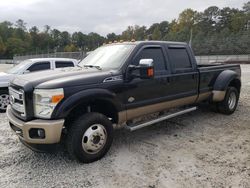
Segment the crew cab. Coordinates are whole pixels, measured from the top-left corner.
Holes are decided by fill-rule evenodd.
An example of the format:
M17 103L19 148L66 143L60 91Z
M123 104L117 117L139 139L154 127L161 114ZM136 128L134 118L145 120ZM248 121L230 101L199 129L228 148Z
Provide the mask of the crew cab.
M141 41L139 42L127 42L110 44L99 47L79 63L77 67L57 70L53 72L49 71L17 76L10 84L11 105L7 108L7 114L11 128L17 135L22 143L34 150L40 150L53 144L64 142L70 155L79 161L87 163L95 161L103 157L109 149L113 141L114 129L125 128L132 131L165 120L169 118L196 110L197 104L206 101L218 112L229 115L235 111L238 103L241 87L241 70L239 65L214 64L202 65L197 65L192 49L185 42ZM143 116L150 116L156 114L152 120L143 121ZM171 109L177 109L173 113ZM165 113L169 109L171 113Z
M14 78L17 75L25 74L33 72L48 70L54 70L58 68L68 67L72 67L77 65L78 61L74 59L66 58L37 58L35 59L28 59L21 62L16 65L5 72L0 72L0 112L5 112L9 103L9 98L8 87L10 80Z

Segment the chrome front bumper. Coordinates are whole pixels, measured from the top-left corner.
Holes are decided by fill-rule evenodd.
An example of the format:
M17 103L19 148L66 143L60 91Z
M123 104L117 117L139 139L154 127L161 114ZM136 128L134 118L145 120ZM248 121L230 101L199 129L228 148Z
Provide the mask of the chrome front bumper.
M23 121L17 118L13 115L11 111L10 107L9 105L6 112L10 125L11 129L17 134L19 138L28 143L35 144L52 144L59 143L61 138L62 131L64 123L64 119L56 120L44 120L38 119L26 122ZM30 130L32 130L33 129L40 129L44 130L45 134L44 138L31 138L30 135Z

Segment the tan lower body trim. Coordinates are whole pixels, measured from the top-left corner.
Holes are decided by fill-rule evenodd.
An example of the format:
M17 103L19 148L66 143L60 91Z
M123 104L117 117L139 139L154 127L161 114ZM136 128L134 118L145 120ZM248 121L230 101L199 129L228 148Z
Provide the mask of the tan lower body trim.
M19 137L19 138L28 143L35 144L54 144L60 142L61 135L63 126L64 124L64 120L41 120L39 119L27 122L22 121L14 116L11 111L10 107L8 107L7 110L7 116L10 123L22 130L22 135L24 136L21 136L17 134ZM40 128L45 130L45 137L44 139L40 139L30 138L29 134L29 130L32 128Z
M127 111L125 110L126 111L122 111L118 113L118 125L123 123L127 121Z
M128 111L123 111L119 113L119 124L124 123L124 122L141 116L158 112L172 108L178 107L194 103L197 98L197 94L193 96L187 97L179 99L168 101L150 105L145 106L127 110Z
M213 101L216 102L220 102L220 101L224 100L226 92L227 91L218 91L214 90L212 91L213 95Z
M199 94L199 96L196 102L200 102L205 100L209 98L212 94L212 92L210 91L208 92L204 92L206 93Z

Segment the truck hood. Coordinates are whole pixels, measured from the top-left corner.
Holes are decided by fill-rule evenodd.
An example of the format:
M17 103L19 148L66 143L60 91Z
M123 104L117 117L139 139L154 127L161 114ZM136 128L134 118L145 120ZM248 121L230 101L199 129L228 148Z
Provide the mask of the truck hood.
M78 85L97 84L101 82L107 77L111 75L110 71L96 70L98 69L92 68L91 68L69 67L71 68L64 68L55 70L45 71L40 71L35 73L31 73L23 75L16 76L12 81L13 85L17 85L27 89L30 88L50 89L57 88L62 88L76 86Z

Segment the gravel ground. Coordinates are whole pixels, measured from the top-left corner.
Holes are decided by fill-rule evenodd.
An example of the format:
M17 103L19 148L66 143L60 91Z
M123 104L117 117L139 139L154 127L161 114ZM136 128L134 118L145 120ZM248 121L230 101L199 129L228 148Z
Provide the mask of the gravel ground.
M13 67L13 64L0 64L0 71L4 71L9 69L9 68Z
M91 164L80 164L75 161L70 160L68 155L61 149L52 154L43 154L35 153L25 147L20 143L15 135L10 131L5 114L0 114L0 187L111 187L220 187L250 187L250 120L249 116L250 112L250 65L242 65L243 76L242 79L243 83L242 92L238 108L233 115L227 116L211 112L205 107L186 115L149 127L142 129L132 133L122 130L117 131L111 149L107 155L101 160Z

